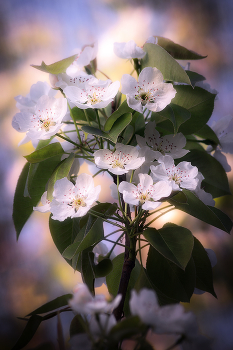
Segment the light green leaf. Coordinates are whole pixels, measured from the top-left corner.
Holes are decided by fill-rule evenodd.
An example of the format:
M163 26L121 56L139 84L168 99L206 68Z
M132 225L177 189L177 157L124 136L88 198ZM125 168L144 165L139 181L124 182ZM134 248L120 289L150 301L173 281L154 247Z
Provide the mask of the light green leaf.
M32 67L44 72L53 74L57 75L66 71L66 70L73 62L77 57L78 55L76 54L74 55L69 57L54 63L47 66L43 60L40 66L36 65L31 65Z
M155 67L160 70L165 80L170 81L184 83L191 85L189 77L185 71L173 57L164 49L161 46L148 43L144 45L143 50L147 53L141 61L142 68L149 67Z
M54 143L53 143L46 146L38 149L33 152L29 155L25 156L25 157L29 163L36 163L41 162L45 160L55 156L64 154L64 151L60 143L58 142Z
M121 117L123 114L133 112L133 111L128 105L126 99L119 107L116 111L111 114L111 115L107 120L104 127L104 131L107 132L111 129L113 125L119 117Z
M194 242L192 233L187 229L183 227L173 224L168 224L164 225L161 229L157 230L154 228L147 228L144 232L143 230L143 235L154 248L167 259L171 260L174 263L181 268L185 269L191 257Z
M157 36L154 37L158 39L158 45L162 47L174 58L180 60L196 60L205 58L208 56L203 56L198 54L191 50L189 50L186 48L180 45L175 43L171 40L163 37Z
M69 158L64 159L56 168L53 173L50 179L49 179L47 191L47 199L51 201L52 201L53 197L54 183L58 180L68 176L69 172L74 160L74 153L72 153L67 157Z

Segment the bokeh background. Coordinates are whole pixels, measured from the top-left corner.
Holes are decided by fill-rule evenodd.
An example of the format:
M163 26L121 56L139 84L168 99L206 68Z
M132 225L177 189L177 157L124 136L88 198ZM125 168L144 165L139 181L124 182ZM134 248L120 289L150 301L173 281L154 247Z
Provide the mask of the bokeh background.
M113 55L113 43L134 39L140 47L152 35L164 36L188 48L208 57L204 60L191 62L191 69L205 76L210 86L218 91L218 98L212 119L215 120L232 113L233 87L233 5L232 0L196 0L192 2L184 0L157 1L149 0L45 0L9 0L0 2L0 177L0 341L0 350L11 349L23 330L25 323L16 317L22 317L44 303L58 296L70 292L80 278L61 257L53 243L48 228L48 214L34 213L22 232L17 243L11 216L14 191L18 177L25 162L23 155L29 154L33 149L31 144L17 147L23 135L18 133L11 126L12 117L17 113L14 96L27 94L31 86L39 80L48 82L48 75L34 69L29 64L39 65L42 60L49 64L73 54L77 48L81 49L83 45L98 42L99 52L97 57L99 69L104 71L114 80L120 80L122 75L130 72L131 66ZM233 238L221 231L192 218L176 212L168 219L190 229L199 238L206 248L212 248L216 253L218 262L214 270L215 289L219 300L210 295L194 296L190 304L185 307L194 311L198 318L203 332L214 339L213 350L233 350ZM25 349L31 349L38 346L43 342L47 342L52 348L57 349L56 319L52 319L41 325L36 335ZM230 196L217 201L217 205L233 219L233 202ZM68 342L68 326L72 317L70 313L61 315L64 337ZM157 349L165 349L162 341L157 339ZM105 180L100 175L96 181L101 184ZM233 169L233 161L230 155L228 160ZM106 200L109 193L103 194L102 200ZM229 177L232 186L232 173ZM157 225L163 225L162 219Z

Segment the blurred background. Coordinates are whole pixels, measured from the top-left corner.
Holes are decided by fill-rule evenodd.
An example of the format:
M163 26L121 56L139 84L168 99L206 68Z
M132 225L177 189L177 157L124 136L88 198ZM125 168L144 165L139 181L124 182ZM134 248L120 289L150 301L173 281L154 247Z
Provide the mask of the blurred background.
M127 0L45 0L9 0L0 2L0 82L1 86L0 111L0 276L0 350L11 349L21 334L25 324L16 317L22 317L53 298L70 292L80 278L61 257L53 243L48 228L48 214L34 213L24 228L17 243L11 216L14 191L18 177L25 162L23 155L29 154L33 149L31 143L17 147L23 135L16 132L10 124L16 111L14 96L28 94L31 85L39 81L48 81L48 75L29 66L33 64L39 65L43 59L47 65L69 56L84 45L98 42L98 67L110 76L112 80L120 80L122 74L131 72L131 65L113 55L113 43L134 40L141 47L150 35L164 36L202 55L208 55L207 59L191 62L191 69L205 76L208 84L219 92L212 119L216 120L232 113L233 83L233 4L232 0L197 0L193 2L182 0ZM221 231L177 212L168 220L184 225L192 231L205 247L213 249L217 256L218 262L214 270L214 284L218 300L206 293L201 296L194 296L190 304L185 307L194 311L198 318L203 332L214 339L213 350L233 350L233 238ZM57 349L56 319L52 319L41 325L36 335L25 349L32 349L46 341L52 348ZM230 196L216 202L218 206L233 219L233 202ZM61 316L65 338L68 342L68 327L72 316L70 312ZM164 344L157 339L157 350L164 349ZM96 183L103 183L103 176L97 176ZM227 159L233 169L233 161L230 155ZM107 200L108 193L104 193L101 199ZM232 189L232 173L228 173L230 179ZM162 220L156 224L161 227L164 223Z

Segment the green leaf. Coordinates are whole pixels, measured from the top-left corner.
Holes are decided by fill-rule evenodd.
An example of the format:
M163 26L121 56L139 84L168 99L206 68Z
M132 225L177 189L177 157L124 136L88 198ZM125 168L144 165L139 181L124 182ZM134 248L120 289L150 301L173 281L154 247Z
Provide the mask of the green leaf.
M112 260L113 267L112 271L106 276L106 281L109 293L113 295L115 297L117 294L119 286L122 271L124 260L124 253L122 253L118 255ZM130 313L129 310L129 305L130 293L134 286L138 278L140 271L141 266L137 259L136 259L135 263L135 267L133 269L131 273L130 279L127 291L126 296L124 307L124 311L127 316Z
M134 135L134 127L132 125L128 125L124 131L122 135L122 143L126 145L129 144L132 139Z
M77 54L74 55L69 57L54 63L47 66L43 60L40 66L36 65L31 65L32 67L44 72L53 74L57 75L66 71L66 70L73 62L78 56Z
M192 85L194 87L196 84L197 83L205 80L205 77L197 73L192 71L186 70L187 75L188 75Z
M187 198L187 203L176 202L175 197L168 200L169 203L173 205L178 209L183 211L190 215L194 216L194 217L220 229L230 234L232 227L232 222L227 215L222 212L217 208L205 205L199 198L195 196L192 192L187 190L183 190L183 191Z
M94 255L95 254L90 251L90 248L87 248L81 252L81 270L82 280L88 287L90 291L90 292L94 294L94 278L95 280L94 272L92 267L93 265Z
M19 236L22 229L29 218L33 211L33 207L37 205L40 200L42 195L45 191L45 187L54 169L59 162L61 157L54 157L38 164L31 164L27 163L24 167L18 181L15 193L13 207L13 219L17 235L17 240ZM27 194L27 197L24 195Z
M19 350L26 346L32 338L37 330L40 324L43 320L43 317L36 315L32 315L28 321L26 326L24 330L16 344L13 346L12 350Z
M195 264L196 274L196 288L211 293L213 296L217 298L213 285L213 278L211 262L205 249L197 238L194 237L194 246L192 254L193 259Z
M142 331L146 329L146 327L142 322L138 316L131 316L124 319L123 319L114 326L111 329L109 333L109 338L114 341L117 342L121 341L125 339L128 339L135 335L137 335Z
M174 58L180 60L196 60L205 58L208 56L203 56L198 54L191 50L189 50L186 48L180 45L175 43L169 39L163 37L157 36L154 37L158 39L158 45L162 47Z
M102 259L97 265L93 265L93 269L95 277L95 278L99 278L107 276L112 270L113 269L113 265L111 260L106 258Z
M199 130L195 133L198 136L209 141L211 142L209 143L213 143L217 145L220 143L220 142L217 136L213 130L212 128L211 128L206 124Z
M182 124L186 122L191 116L190 112L186 109L180 106L173 103L172 103L167 106L161 111L152 113L152 115L151 120L155 120L157 124L158 123L167 119L168 119L172 122L174 130L172 130L170 126L169 128L170 132L171 132L175 134L177 133L181 125Z
M120 118L123 114L133 112L133 111L128 105L126 99L119 107L116 111L111 114L111 115L107 120L104 126L104 131L106 132L110 131L110 130L115 122L116 122L118 118Z
M160 70L165 80L170 81L185 83L191 85L190 79L185 71L173 57L164 49L161 46L148 43L144 45L143 50L147 53L141 61L142 68L149 67L155 67Z
M143 235L154 248L167 259L171 260L174 263L181 268L185 269L191 257L194 242L192 233L187 229L183 227L173 224L168 223L158 230L154 228L147 228L144 232L143 230Z
M43 161L47 159L55 156L64 154L64 151L60 143L58 142L56 142L48 145L33 152L29 155L25 156L28 162L33 163L37 163Z
M65 294L65 295L58 297L51 301L45 304L28 314L27 316L42 314L47 313L49 312L68 305L68 300L72 298L72 294Z
M211 93L206 90L199 87L191 88L193 87L182 85L177 85L173 88L175 88L177 92L172 102L188 110L191 114L191 118L181 125L179 131L183 133L184 135L196 133L198 131L205 125L211 116L213 111L215 97L216 95Z
M204 177L205 178L202 183L202 186L206 192L210 192L214 198L222 196L231 194L228 181L228 178L225 171L220 163L212 156L206 152L201 150L193 149L183 157L176 161L178 162L182 160L182 161L186 161L191 162L192 165L197 167Z
M185 271L181 269L176 265L162 255L155 249L151 246L149 250L147 259L146 268L149 278L155 287L159 289L163 293L170 298L173 299L184 302L189 302L194 290L196 277L195 274L195 266L192 257L186 267Z
M81 315L77 314L72 320L70 326L70 337L74 336L74 335L82 333L86 333L86 329L84 327L84 320L83 320Z
M95 128L91 126L82 126L82 129L83 131L93 135L101 137L109 140L116 144L118 137L120 134L126 127L130 122L132 120L132 116L131 113L126 113L122 115L116 120L111 129L108 133L104 132L99 129Z
M52 201L53 197L54 183L58 180L68 176L69 172L74 160L74 153L72 153L67 157L69 158L64 159L56 168L53 173L50 179L49 179L47 191L47 199L51 201Z

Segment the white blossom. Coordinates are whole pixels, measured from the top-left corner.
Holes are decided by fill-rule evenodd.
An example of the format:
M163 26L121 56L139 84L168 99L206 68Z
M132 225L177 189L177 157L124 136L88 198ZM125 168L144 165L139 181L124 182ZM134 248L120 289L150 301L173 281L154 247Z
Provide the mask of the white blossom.
M88 314L103 313L109 313L119 305L121 299L121 295L117 295L115 299L114 299L110 302L107 301L105 296L101 294L93 296L86 285L81 283L78 283L74 289L73 294L73 298L69 300L69 304L70 306L75 312L88 315Z
M101 81L103 80L91 80L85 82L82 87L74 86L68 86L63 90L68 99L78 107L82 109L93 108L103 108L113 101L113 99L116 95L120 86L120 82L116 81L112 83L111 80Z
M29 111L33 113L35 112L35 108L38 101L41 97L41 96L46 95L50 97L54 97L57 93L58 92L52 89L51 88L47 82L43 82L39 81L37 83L32 85L30 89L30 92L25 97L21 95L15 97L16 103L17 101L16 106L21 112L24 111Z
M54 220L64 221L67 217L80 217L85 215L91 207L94 202L98 199L101 188L101 185L94 187L94 182L92 176L84 173L81 173L77 178L75 185L66 178L64 178L57 180L54 186L53 198L50 209Z
M194 315L190 312L185 312L184 307L179 304L168 305L160 307L158 302L157 297L154 291L144 288L138 293L133 289L131 293L131 298L129 303L131 312L134 315L138 315L143 322L148 325L152 326L154 332L159 334L168 333L175 333L184 334L187 326L187 324L192 324L194 321Z
M27 111L23 111L15 115L12 122L12 126L19 132L26 132L26 138L20 143L26 142L30 140L43 140L48 139L56 134L62 125L62 121L66 113L67 109L67 102L65 98L55 98L44 95L39 98L36 104L35 108L35 112Z
M41 199L41 203L42 205L34 207L33 206L33 210L38 211L43 213L48 212L50 211L50 207L51 201L47 199L47 191L45 191L42 196Z
M201 186L202 181L204 180L204 177L199 171L198 174L196 177L196 178L198 181L196 189L195 188L194 192L196 195L204 204L212 206L215 206L215 202L211 194L207 192L205 192L203 188Z
M130 170L138 169L146 159L143 157L138 157L139 151L134 147L129 145L125 145L120 143L116 143L115 152L108 149L104 149L98 150L94 152L95 164L100 168L105 169L112 173L116 175L121 175L126 173Z
M175 97L176 91L171 83L164 83L162 74L157 68L147 67L141 71L140 75L139 73L138 83L135 78L128 74L124 74L121 80L122 88L121 92L126 95L128 105L133 109L143 114L143 109L144 107L151 111L158 112L164 109L171 101Z
M98 79L93 76L82 71L78 72L75 75L71 76L66 73L62 73L57 75L55 80L53 82L55 86L61 88L63 91L65 87L70 86L75 86L81 88L83 88L84 87L86 82L98 82Z
M146 41L145 43L158 44L158 38L153 36L150 36Z
M160 136L159 132L156 129L156 125L154 121L147 123L145 128L144 139L141 135L136 135L136 139L138 144L143 151L147 153L146 159L152 161L161 157L165 155L170 155L173 159L182 157L188 153L189 151L184 148L186 144L186 140L185 136L181 133L175 135L171 134L163 136Z
M172 157L168 155L159 158L158 161L160 164L156 166L152 165L150 168L152 173L152 176L155 181L169 181L172 185L172 189L175 191L180 190L180 188L184 188L190 190L195 190L197 186L199 180L197 179L198 171L197 167L191 165L191 163L185 161L181 162L175 167L174 161Z
M70 66L66 69L66 73L71 76L74 76L79 72L83 70L84 66L88 66L92 60L93 61L96 58L98 49L98 47L97 43L92 44L94 45L88 45L83 48L78 54L76 58Z
M143 49L136 45L136 43L132 40L128 41L130 42L122 42L120 43L116 42L115 41L113 50L116 55L117 56L123 59L136 59L134 58L140 59L144 57L146 53Z
M160 181L153 185L153 181L152 177L146 174L138 174L140 182L136 187L134 184L124 181L121 182L118 188L119 192L123 194L123 198L126 203L137 206L141 205L143 210L152 210L156 208L162 203L157 201L163 197L166 197L170 195L172 190L170 183L164 181Z
M93 315L92 317L89 324L90 328L90 331L92 335L97 341L97 339L102 337L108 335L108 334L112 328L113 327L117 324L116 320L113 314L110 315L106 314L100 314L99 317L99 323Z
M207 147L207 152L211 152L214 151L213 155L222 165L226 172L232 171L231 170L231 168L227 161L226 156L222 153L228 153L233 154L233 117L231 116L226 116L213 123L211 127L216 134L220 142L219 146L214 147L210 146Z

